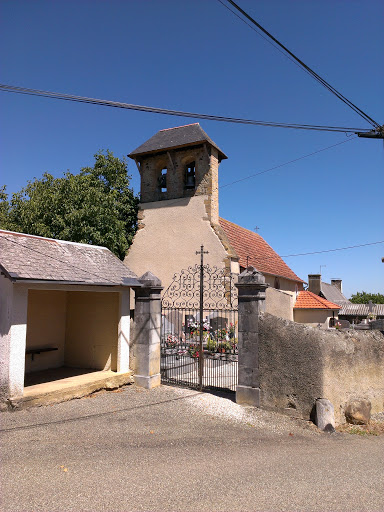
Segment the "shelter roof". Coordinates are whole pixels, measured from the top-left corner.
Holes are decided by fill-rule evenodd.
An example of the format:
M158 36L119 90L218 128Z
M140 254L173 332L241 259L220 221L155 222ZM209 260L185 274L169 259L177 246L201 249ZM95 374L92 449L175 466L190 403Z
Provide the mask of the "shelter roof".
M239 263L241 267L245 268L249 265L253 266L259 271L263 273L281 277L298 282L303 283L304 281L297 276L282 259L260 235L224 219L219 219L220 224L239 259Z
M210 137L206 133L201 127L199 123L195 123L188 125L161 130L129 154L128 156L132 158L136 158L149 153L156 153L191 145L207 142L218 150L220 160L228 158Z
M124 286L141 286L136 275L105 247L96 246L53 239L8 231L0 230L0 271L13 281L34 281L91 285Z
M299 291L297 299L293 309L320 309L339 310L340 306L325 299L309 291Z

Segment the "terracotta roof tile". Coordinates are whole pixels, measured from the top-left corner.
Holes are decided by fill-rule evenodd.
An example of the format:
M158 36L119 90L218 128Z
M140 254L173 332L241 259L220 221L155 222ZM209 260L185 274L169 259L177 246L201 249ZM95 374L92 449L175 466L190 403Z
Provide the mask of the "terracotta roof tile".
M335 310L335 309L339 310L342 306L337 305L309 291L299 291L298 297L294 306L294 309L326 309Z
M248 258L248 264L253 266L259 271L263 273L278 276L298 282L303 283L304 281L297 276L274 250L267 243L260 235L237 225L224 219L220 218L220 225L224 231L239 259L240 267L247 268L247 256Z

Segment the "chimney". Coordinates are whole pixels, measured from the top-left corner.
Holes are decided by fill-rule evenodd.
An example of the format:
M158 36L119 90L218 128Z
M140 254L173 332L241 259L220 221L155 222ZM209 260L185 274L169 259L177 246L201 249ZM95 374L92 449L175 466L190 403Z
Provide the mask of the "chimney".
M333 285L337 287L340 291L341 293L342 291L342 280L340 279L331 279L331 285Z
M320 295L321 287L321 274L309 274L308 277L308 290L313 293L317 295Z

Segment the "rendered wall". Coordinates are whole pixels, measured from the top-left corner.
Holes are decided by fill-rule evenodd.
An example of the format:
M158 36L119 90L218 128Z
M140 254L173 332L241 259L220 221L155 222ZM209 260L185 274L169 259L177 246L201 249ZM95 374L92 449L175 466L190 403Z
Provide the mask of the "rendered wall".
M265 314L259 317L259 360L261 407L274 408L286 412L291 412L304 418L309 418L314 403L317 398L327 398L334 404L336 422L345 422L344 411L346 404L350 398L365 398L371 401L373 413L384 411L384 335L379 331L349 331L322 330Z
M275 289L270 287L266 289L265 312L288 320L293 320L293 307L294 299L292 295L284 291Z
M0 405L8 398L9 392L9 353L11 336L12 314L12 308L13 290L11 281L0 274Z
M73 367L90 368L97 370L117 370L117 353L119 310L119 293L75 292L68 292L65 355L65 365Z
M293 281L282 277L278 277L280 284L280 290L284 291L288 293L289 293L296 298L297 291L303 290L303 284L298 282ZM265 281L270 287L274 287L275 285L275 276L264 274L265 280Z
M316 309L295 309L293 314L295 322L302 323L316 327L320 324L324 327L329 327L329 321L332 316L332 311L328 310ZM338 316L338 312L336 309L333 313L335 318L339 317Z
M140 276L148 270L160 279L165 291L171 282L173 275L181 270L200 263L200 258L196 253L202 244L208 253L204 257L204 261L212 266L224 267L227 254L219 238L212 228L207 214L205 202L208 196L201 195L189 198L141 204L141 222L142 228L138 230L124 262L130 269Z
M14 284L8 279L1 276L0 283L0 391L0 411L5 405L8 400L17 401L23 396L25 365L25 353L26 341L28 290L23 286Z
M33 290L29 290L28 295L28 307L27 326L26 349L49 347L54 347L59 349L57 351L45 352L34 355L32 361L32 355L26 354L25 373L51 368L63 367L64 361L65 331L66 319L66 310L67 292L63 291Z

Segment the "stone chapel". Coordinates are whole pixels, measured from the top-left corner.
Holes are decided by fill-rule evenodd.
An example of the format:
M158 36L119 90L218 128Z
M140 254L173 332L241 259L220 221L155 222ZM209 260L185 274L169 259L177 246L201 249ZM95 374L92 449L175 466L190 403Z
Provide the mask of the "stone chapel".
M228 157L201 127L198 122L190 125L161 130L128 155L135 161L141 177L141 197L138 230L123 262L138 275L142 275L148 269L161 280L165 290L171 284L174 274L200 262L196 253L202 244L207 252L204 261L210 265L225 268L237 274L251 264L263 273L270 287L286 292L296 298L297 292L303 289L303 282L265 241L261 236L219 217L218 176L220 162Z

